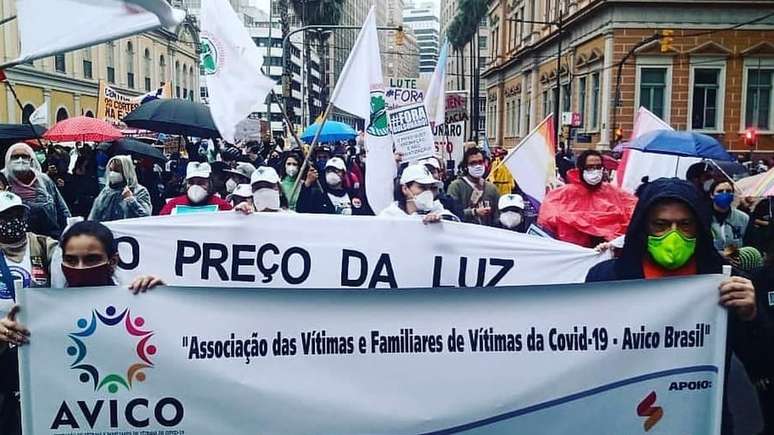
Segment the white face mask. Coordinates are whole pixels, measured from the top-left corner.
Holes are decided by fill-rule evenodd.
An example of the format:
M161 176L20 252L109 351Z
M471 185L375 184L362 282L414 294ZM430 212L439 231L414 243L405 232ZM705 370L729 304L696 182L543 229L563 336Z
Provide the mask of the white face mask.
M12 158L11 163L10 161L12 171L18 173L28 172L31 168L31 161L27 159L19 158Z
M500 217L500 221L504 227L511 229L516 227L521 224L522 220L522 216L520 213L513 211L509 211L501 213Z
M299 169L297 165L286 165L285 167L285 171L287 175L291 177L295 177L298 173Z
M600 169L594 169L592 170L584 170L583 174L583 178L588 184L593 186L597 185L602 181L603 177L603 171Z
M338 186L341 182L341 178L337 173L333 172L327 172L326 175L326 181L328 185L334 186Z
M114 186L123 183L124 179L123 174L119 172L115 171L109 171L108 174L108 182L109 184Z
M207 190L203 187L198 185L193 185L188 188L187 193L188 198L192 203L197 204L201 203L207 198L209 194Z
M420 211L426 212L433 209L434 205L434 195L432 191L427 190L418 195L414 196L413 201L416 208Z
M233 192L236 188L238 184L238 183L233 180L234 179L229 178L226 182L225 184L226 190L229 193L233 193Z
M256 211L271 210L280 210L280 199L279 192L270 188L262 188L257 190L253 194L253 203Z
M712 179L707 179L703 184L703 188L704 192L709 193L713 183L714 183L714 180Z
M482 178L485 172L485 166L483 165L473 165L468 168L468 172L470 176L477 178Z

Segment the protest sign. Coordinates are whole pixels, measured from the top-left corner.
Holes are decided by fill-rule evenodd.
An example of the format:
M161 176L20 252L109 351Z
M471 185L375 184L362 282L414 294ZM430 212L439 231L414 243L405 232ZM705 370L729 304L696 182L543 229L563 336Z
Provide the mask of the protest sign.
M300 290L296 291L205 288L159 288L137 296L119 287L55 289L31 289L21 293L21 320L31 330L31 343L20 348L22 414L25 433L62 435L147 433L162 434L406 434L429 433L560 434L719 434L726 339L726 311L716 303L720 274L676 279L496 289L351 291L343 290Z
M467 97L465 94L447 93L446 98L446 123L451 124L465 121L468 119L467 102Z
M433 127L434 140L435 146L435 154L442 157L445 162L453 161L452 166L456 167L462 160L464 153L464 122L457 122L459 123L437 125Z
M117 125L122 124L122 119L144 102L159 98L171 98L171 85L168 83L160 87L155 90L139 96L130 96L120 93L110 86L104 81L100 79L97 112L97 118L104 120L112 124Z
M390 78L389 81L390 82L385 94L385 98L388 110L403 106L422 102L424 99L424 91L419 88L418 82L418 78Z
M138 274L160 276L167 284L202 286L213 285L235 287L244 286L270 288L373 288L380 287L403 288L498 286L582 282L589 268L605 258L592 250L553 240L548 240L493 228L450 222L427 226L418 218L376 218L372 217L261 213L246 216L233 212L218 212L217 216L204 214L153 217L106 222L117 238L120 257L118 277L121 282L129 282Z
M395 149L402 152L404 161L410 162L414 162L421 159L433 156L435 147L433 134L425 107L423 103L418 103L410 105L402 106L398 108L388 111L390 130L392 134L395 145Z

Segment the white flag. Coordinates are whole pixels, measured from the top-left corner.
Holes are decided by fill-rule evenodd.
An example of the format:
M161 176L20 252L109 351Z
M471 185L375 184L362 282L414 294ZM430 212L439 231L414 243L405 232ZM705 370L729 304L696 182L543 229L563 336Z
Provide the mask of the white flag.
M359 117L364 118L367 122L365 145L367 153L366 182L366 195L372 210L377 214L393 202L393 180L397 173L393 153L393 141L389 131L386 101L374 8L372 6L339 78L331 98L331 103L337 107Z
M206 80L212 117L223 139L233 144L237 124L247 117L257 105L264 102L275 82L261 72L264 58L228 1L224 0L204 0L202 4L201 17L201 69Z
M163 24L173 28L185 18L185 12L171 7L165 0L135 0L131 1L117 0L17 0L17 17L21 47L20 55L14 62L22 63L64 52L93 45L158 28Z
M518 144L515 148L511 150L502 162L509 170L522 191L541 203L545 196L546 188L555 176L554 120L553 115L549 115Z
M45 102L40 106L30 115L29 120L30 123L36 125L41 125L49 128L49 107L48 102Z
M424 98L424 104L429 118L432 124L436 125L445 124L445 119L446 97L445 93L446 71L446 67L448 55L448 41L444 41L438 60L426 92Z

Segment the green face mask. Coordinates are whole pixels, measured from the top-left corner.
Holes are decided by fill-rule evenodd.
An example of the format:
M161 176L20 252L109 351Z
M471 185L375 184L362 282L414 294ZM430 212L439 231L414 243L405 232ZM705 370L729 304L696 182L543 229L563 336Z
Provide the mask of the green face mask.
M688 238L679 231L674 229L661 236L648 236L648 251L654 261L659 265L669 270L677 269L683 266L693 257L696 246L696 238Z

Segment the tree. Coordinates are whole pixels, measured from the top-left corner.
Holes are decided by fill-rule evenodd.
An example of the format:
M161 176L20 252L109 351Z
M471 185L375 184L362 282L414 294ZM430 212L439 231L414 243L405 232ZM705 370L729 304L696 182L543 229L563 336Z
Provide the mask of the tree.
M461 0L458 4L458 10L447 32L447 37L461 59L465 45L469 47L469 56L471 79L471 113L470 122L471 126L470 139L477 138L478 134L478 127L479 109L478 104L480 61L478 54L478 34L480 23L487 13L489 0Z
M301 21L303 26L326 25L338 25L341 19L345 0L290 0L290 4L294 13ZM307 98L311 123L318 114L315 111L313 95L311 91L311 42L315 40L320 58L320 74L322 78L320 85L322 95L327 88L326 64L322 60L327 45L327 41L331 33L317 30L304 31L304 50L306 62L306 76L308 81Z

